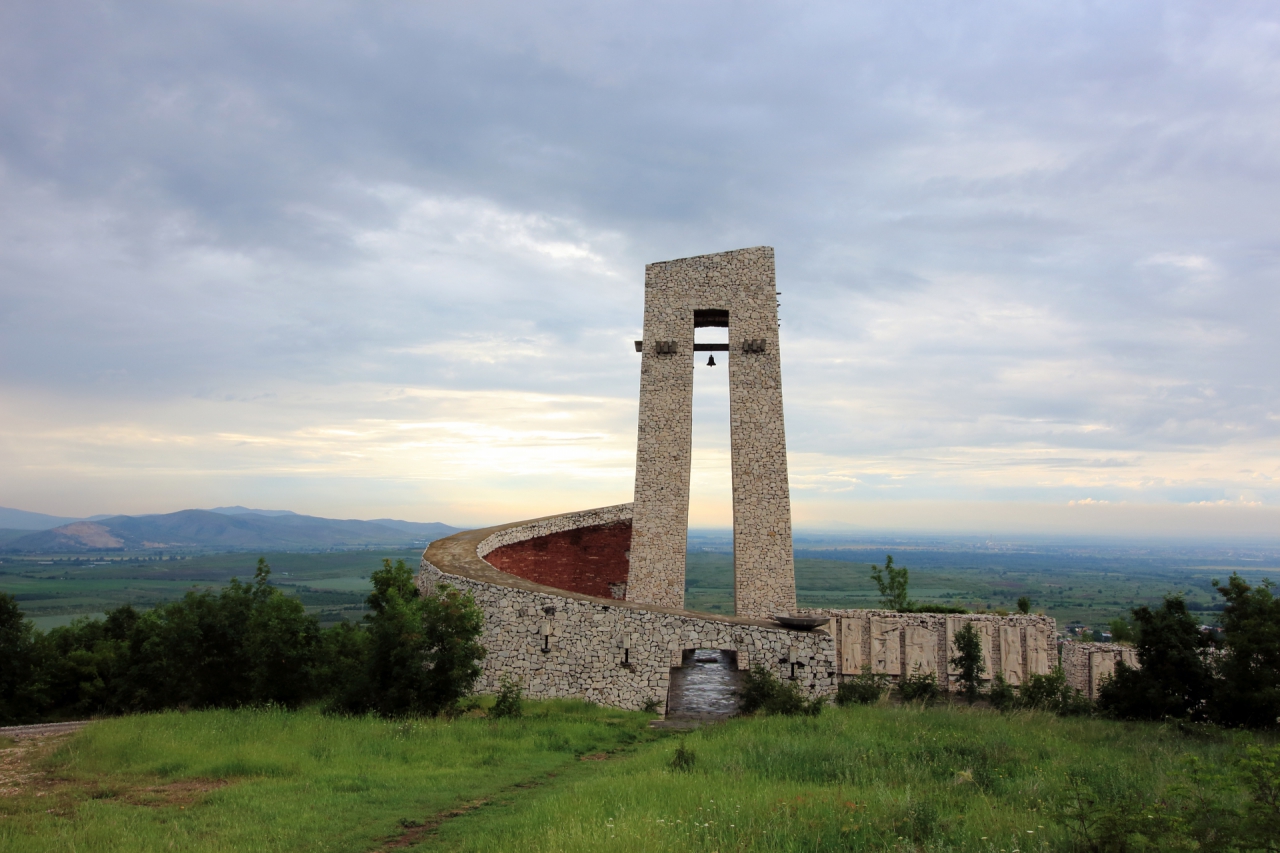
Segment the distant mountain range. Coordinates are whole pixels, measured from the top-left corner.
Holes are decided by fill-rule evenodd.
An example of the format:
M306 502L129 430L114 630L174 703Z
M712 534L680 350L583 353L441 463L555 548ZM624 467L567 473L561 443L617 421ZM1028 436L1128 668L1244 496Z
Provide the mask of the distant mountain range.
M447 536L461 529L441 523L422 523L388 519L370 521L329 519L302 515L284 510L255 510L242 507L221 507L211 510L185 510L169 514L136 516L97 516L86 519L71 519L0 508L0 528L8 528L0 539L0 551L11 553L69 553L106 551L183 550L224 551L253 550L304 551L377 546L410 547Z

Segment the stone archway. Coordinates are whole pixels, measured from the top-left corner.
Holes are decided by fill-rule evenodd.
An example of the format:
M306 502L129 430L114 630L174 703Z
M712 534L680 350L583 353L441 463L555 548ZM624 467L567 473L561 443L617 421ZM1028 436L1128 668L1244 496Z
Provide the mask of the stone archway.
M734 692L741 687L744 674L738 667L738 653L731 649L685 649L681 656L681 666L672 668L668 691L666 720L720 720L732 716L737 712L738 702Z

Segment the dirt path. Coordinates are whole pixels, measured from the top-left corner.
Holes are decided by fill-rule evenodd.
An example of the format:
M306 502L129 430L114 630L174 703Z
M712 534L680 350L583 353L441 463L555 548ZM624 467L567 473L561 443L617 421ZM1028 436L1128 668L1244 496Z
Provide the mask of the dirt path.
M457 805L453 808L435 814L420 823L416 822L402 823L402 831L386 840L370 853L381 853L412 847L429 840L445 823L487 807L511 804L523 794L555 783L579 770L584 769L591 764L616 758L635 749L635 745L626 745L611 751L580 756L575 763L544 775L508 786L490 795Z
M89 724L89 720L67 722L34 724L18 726L0 727L0 737L6 737L15 740L21 740L74 732Z
M5 747L0 743L0 797L10 797L41 791L37 796L43 795L43 789L49 787L48 774L35 768L36 759L46 754L55 747L57 741L82 727L86 722L0 728L0 735L14 740L13 746Z
M56 749L63 740L86 725L89 720L63 723L0 728L0 735L13 740L10 746L0 741L0 814L24 811L38 811L61 816L71 815L81 801L108 797L139 806L188 805L198 801L204 794L230 784L224 779L186 779L162 784L153 779L125 778L70 778L43 768L40 760Z

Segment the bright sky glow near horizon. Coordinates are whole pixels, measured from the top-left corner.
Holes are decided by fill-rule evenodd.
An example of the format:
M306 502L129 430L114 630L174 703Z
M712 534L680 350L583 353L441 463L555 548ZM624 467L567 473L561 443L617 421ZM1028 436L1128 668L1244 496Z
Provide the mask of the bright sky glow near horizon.
M781 347L795 525L799 528L1280 537L1280 7L1265 2L976 3L637 3L47 2L0 7L0 505L66 516L239 504L329 516L486 524L631 500L645 263L763 244L775 246L782 305ZM723 368L698 367L693 525L729 524L727 425Z

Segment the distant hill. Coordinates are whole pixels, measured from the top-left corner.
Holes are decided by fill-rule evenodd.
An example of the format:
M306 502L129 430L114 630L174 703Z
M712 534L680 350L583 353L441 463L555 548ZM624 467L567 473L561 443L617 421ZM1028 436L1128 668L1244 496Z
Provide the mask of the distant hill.
M230 513L206 510L185 510L169 514L140 516L116 516L93 521L80 521L0 541L0 551L23 553L69 553L110 550L207 550L226 551L249 550L303 551L375 546L410 547L455 533L460 529L439 523L419 523L388 520L377 521L337 520L294 514L266 515L253 511Z
M252 514L267 516L296 516L298 513L286 510L273 510L253 509L240 506L233 506L229 507L215 507L208 511L229 515Z
M0 507L0 529L21 530L45 530L65 525L80 520L76 518L61 517L8 508Z

